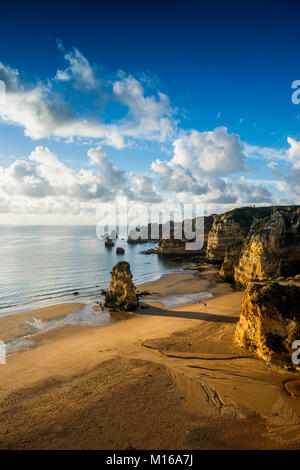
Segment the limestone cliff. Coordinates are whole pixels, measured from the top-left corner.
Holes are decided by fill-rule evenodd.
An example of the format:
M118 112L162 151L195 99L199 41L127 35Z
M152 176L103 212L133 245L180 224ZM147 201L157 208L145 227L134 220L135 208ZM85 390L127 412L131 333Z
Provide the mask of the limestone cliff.
M233 245L238 247L240 243L244 241L252 224L258 219L264 218L272 213L272 207L262 207L258 208L252 207L245 207L232 210L221 215L215 215L213 225L208 237L206 254L208 260L217 263L223 263L227 250Z
M111 275L110 287L110 291L106 294L105 301L105 306L114 310L130 310L136 308L138 304L138 300L135 286L132 280L132 276L129 263L125 261L121 261L116 264L112 270Z
M222 265L220 269L220 276L223 281L230 282L234 282L234 268L239 261L240 255L243 245L243 240L241 240L227 247Z
M203 233L204 237L203 242L203 247L200 249L191 250L186 248L186 243L192 242L184 237L180 239L174 239L174 230L171 230L170 236L167 238L163 238L159 241L158 246L158 254L162 256L170 257L183 256L185 257L198 255L204 257L206 253L206 249L207 245L208 235L211 229L213 221L213 216L204 217L203 224ZM192 228L193 232L197 232L197 222L200 219L192 219ZM198 224L198 231L200 231L200 227Z
M266 284L249 284L245 292L242 306L240 319L236 327L235 334L235 341L241 346L256 353L260 357L267 361L274 359L278 359L288 364L292 365L291 359L293 352L291 348L293 341L300 339L300 288L295 286L283 286L276 282Z
M269 217L255 223L251 229L242 250L238 261L234 267L234 279L236 283L242 287L245 287L249 281L260 281L274 279L281 277L294 276L300 273L300 209L295 210L278 210Z

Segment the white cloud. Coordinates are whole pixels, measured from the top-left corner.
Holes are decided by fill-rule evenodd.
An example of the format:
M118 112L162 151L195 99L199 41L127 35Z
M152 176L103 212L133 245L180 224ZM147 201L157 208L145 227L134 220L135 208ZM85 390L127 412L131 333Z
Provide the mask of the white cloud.
M293 169L298 170L300 170L300 141L296 141L296 140L288 136L287 140L290 146L290 147L287 152L287 157L288 159L292 164Z
M20 76L19 71L8 66L5 66L1 61L0 64L0 80L4 81L6 85L6 90L9 91L14 91L18 89L20 85L19 84Z
M101 145L96 148L90 148L88 152L88 156L90 159L92 165L97 165L101 169L102 173L105 178L105 183L106 187L110 188L115 191L122 188L126 185L126 175L124 171L115 167L110 163L104 150Z
M244 155L248 158L256 159L261 160L274 160L279 161L286 160L286 149L278 149L270 147L266 147L248 144L244 142L242 143Z
M238 135L229 133L226 127L220 127L212 131L199 132L194 130L189 134L176 139L174 143L174 155L170 161L155 160L152 164L152 168L158 178L163 189L180 194L188 194L191 199L200 203L211 204L229 204L234 205L272 202L272 196L269 190L260 182L252 181L232 176L238 172L247 171L246 160L243 150L243 146Z
M158 91L156 96L145 96L145 91L140 82L130 75L128 76L123 75L122 78L113 83L113 92L116 99L121 103L127 106L129 110L128 115L120 122L122 134L129 137L156 140L163 142L167 139L170 139L174 133L176 123L173 117L173 113L168 96Z
M162 187L167 190L171 190L177 192L190 192L196 195L205 195L209 193L215 192L215 195L209 195L215 198L217 193L224 194L226 190L226 185L223 176L229 173L246 170L245 159L240 142L239 136L228 133L227 128L223 127L218 127L214 131L200 132L194 130L188 135L176 139L174 143L174 157L169 161L165 161L157 160L152 163L152 168L160 180Z
M69 63L69 67L64 70L58 70L56 74L55 79L61 81L74 81L74 86L80 90L85 91L94 90L99 86L99 82L95 76L93 69L89 62L86 58L78 49L74 48L71 52L65 54L64 59Z
M6 98L6 102L0 105L0 118L8 123L16 124L24 128L25 135L35 140L51 137L61 137L67 139L72 139L75 137L102 139L107 144L121 149L125 144L122 137L115 126L106 125L90 120L81 119L72 108L63 101L53 94L53 90L49 87L39 84L37 86L25 91L22 86L16 90L7 92Z
M16 160L8 168L0 167L0 197L1 203L0 212L52 214L96 214L100 204L116 200L119 195L125 195L131 200L136 200L147 203L161 201L160 195L155 190L152 178L148 176L126 175L125 171L115 167L109 161L105 152L101 146L89 149L88 157L95 166L94 171L83 168L77 171L64 164L57 155L44 146L37 146L30 154L28 160Z
M19 160L15 162L9 167L5 169L0 166L0 190L5 194L13 196L20 196L40 198L44 198L50 196L55 196L63 199L68 198L81 201L96 200L107 200L112 198L114 194L109 187L105 173L101 174L96 174L91 171L83 169L76 171L68 167L57 158L57 155L52 152L46 147L38 146L29 156L29 162L25 160Z
M149 203L157 203L162 202L162 195L157 192L155 188L153 179L151 175L144 175L140 176L135 174L136 173L131 173L130 187L126 193L127 196L132 200Z
M172 138L177 124L173 117L173 111L167 96L159 91L152 95L146 97L146 92L141 82L132 76L121 73L118 78L112 80L98 77L86 58L75 48L70 52L65 54L65 59L69 62L69 66L64 70L58 70L54 79L46 82L27 83L21 79L19 71L0 63L0 77L7 85L6 103L0 104L0 118L8 124L18 125L24 129L25 135L35 140L52 137L65 139L71 142L74 138L87 139L96 139L102 143L120 149L124 147L125 140L136 139L154 140L164 142ZM100 81L105 89L105 101L118 101L127 108L127 114L122 118L115 121L109 120L105 123L98 113L103 111L103 106L99 104L101 92ZM72 95L75 87L81 93L93 93L94 97L85 111L90 114L79 113L72 105ZM60 82L65 82L66 90L59 87Z

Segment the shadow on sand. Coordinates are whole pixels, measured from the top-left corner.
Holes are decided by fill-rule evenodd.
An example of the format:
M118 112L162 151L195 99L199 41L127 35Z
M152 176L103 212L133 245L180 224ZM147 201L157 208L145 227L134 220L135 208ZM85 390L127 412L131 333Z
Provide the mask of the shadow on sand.
M136 313L143 315L158 316L162 316L178 318L193 319L211 322L218 322L231 324L235 324L239 321L239 317L227 316L204 312L175 311L171 310L166 310L162 308L155 306L156 307L147 305L150 307L146 310L141 308L141 305L136 311Z

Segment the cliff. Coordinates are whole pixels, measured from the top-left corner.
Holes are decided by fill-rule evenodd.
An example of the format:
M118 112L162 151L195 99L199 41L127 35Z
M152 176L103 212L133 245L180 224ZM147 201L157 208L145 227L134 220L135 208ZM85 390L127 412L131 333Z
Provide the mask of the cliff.
M158 247L158 254L162 256L167 256L171 257L176 256L184 256L184 257L197 255L205 257L206 253L208 235L211 229L213 222L213 216L204 217L203 226L203 236L204 234L203 246L201 249L189 250L186 249L186 243L190 243L192 241L185 238L178 239L174 239L174 232L172 229L169 238L163 238L159 240ZM195 233L197 231L196 224L198 219L192 219L192 229Z
M239 246L240 243L244 241L249 231L252 224L257 220L270 215L273 209L272 207L261 207L257 208L253 207L246 207L232 210L221 215L215 215L213 225L208 237L206 255L208 260L217 263L223 263L227 250L233 245Z
M112 270L111 275L110 287L110 291L106 294L104 306L113 310L130 310L136 308L138 304L138 300L135 286L132 280L132 276L129 263L125 261L121 261L116 264Z
M293 341L300 338L300 312L299 308L300 300L300 288L295 286L285 286L281 285L276 282L272 282L267 285L257 284L249 284L245 292L241 310L241 315L235 331L235 341L241 346L256 353L260 357L267 361L277 359L287 364L292 365L291 359L293 352L291 348Z
M241 250L239 258L234 267L234 280L238 286L245 287L249 281L259 281L275 279L282 277L294 276L300 273L300 208L296 210L277 210L274 214L259 221L254 224L249 233L244 245Z

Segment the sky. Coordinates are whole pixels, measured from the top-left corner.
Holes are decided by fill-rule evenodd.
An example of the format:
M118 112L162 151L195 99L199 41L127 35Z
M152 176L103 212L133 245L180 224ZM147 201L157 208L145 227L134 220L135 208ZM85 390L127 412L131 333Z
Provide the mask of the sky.
M296 1L173 1L84 1L7 2L1 5L0 32L0 223L40 224L71 223L95 223L102 210L122 198L143 208L152 203L168 207L175 203L204 204L205 213L221 212L246 205L300 204L300 113L299 22L300 4Z

